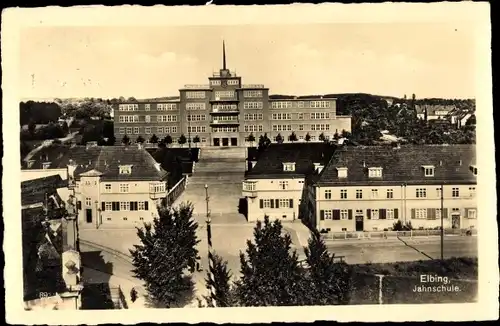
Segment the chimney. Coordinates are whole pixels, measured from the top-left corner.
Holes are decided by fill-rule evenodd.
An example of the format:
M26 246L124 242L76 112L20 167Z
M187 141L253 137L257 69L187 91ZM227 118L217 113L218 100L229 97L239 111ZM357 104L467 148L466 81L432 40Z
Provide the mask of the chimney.
M321 173L322 169L323 171L324 166L322 165L320 164L322 163L312 163L314 164L314 168L315 170L318 174Z
M363 168L366 168L366 163L367 162L363 161Z

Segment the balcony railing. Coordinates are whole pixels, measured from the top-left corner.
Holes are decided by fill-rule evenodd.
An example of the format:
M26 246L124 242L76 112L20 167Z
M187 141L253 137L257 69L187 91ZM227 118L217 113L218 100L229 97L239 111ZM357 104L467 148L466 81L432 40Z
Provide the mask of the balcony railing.
M213 109L209 112L212 113L239 113L239 111L237 107L233 108L211 108Z
M240 125L239 120L214 120L210 121L210 124L215 125Z
M250 190L247 190L243 189L242 194L242 196L247 197L253 198L257 197L257 191L253 190L254 191Z
M213 77L222 77L220 71L216 71L218 72L213 72ZM237 77L236 71L229 71L230 76L233 77Z

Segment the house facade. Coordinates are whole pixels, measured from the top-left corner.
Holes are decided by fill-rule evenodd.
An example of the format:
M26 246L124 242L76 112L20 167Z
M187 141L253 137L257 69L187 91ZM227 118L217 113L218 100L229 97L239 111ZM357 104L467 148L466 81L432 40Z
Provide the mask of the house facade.
M307 184L309 202L304 216L314 228L331 232L350 231L379 231L391 229L396 221L400 220L403 224L410 223L414 229L424 229L440 227L442 215L444 228L467 229L477 227L477 214L475 145L444 145L432 146L423 146L403 146L399 148L383 147L347 147L337 151L318 177Z
M157 204L168 194L168 174L141 145L119 146L69 146L61 145L48 149L37 156L36 160L23 168L26 173L37 170L48 173L53 170L54 174L60 174L59 170L66 170L65 176L69 189L74 195L76 202L78 224L82 228L99 228L108 226L131 227L150 221L157 216Z
M286 141L293 131L299 140L303 140L309 132L312 141L318 140L320 133L332 137L336 132L351 131L351 116L337 116L335 98L312 97L308 98L287 97L282 99L276 99L269 95L269 89L261 84L242 84L242 78L226 67L225 47L223 43L223 67L208 78L208 84L196 85L186 85L179 90L180 94L178 100L141 102L121 102L114 111L115 138L120 141L126 135L133 141L140 136L149 141L153 134L160 138L170 135L175 143L183 135L188 139L198 139L201 146L245 146L248 136L252 134L256 138L265 133L273 140L279 133Z
M264 151L258 155L255 165L248 171L242 186L242 195L246 198L248 207L247 218L249 222L261 220L267 215L272 219L278 219L282 221L293 221L299 218L300 210L304 194L304 183L308 176L319 172L328 161L335 149L333 145L325 143L314 143L308 144L297 143L293 144L272 144Z

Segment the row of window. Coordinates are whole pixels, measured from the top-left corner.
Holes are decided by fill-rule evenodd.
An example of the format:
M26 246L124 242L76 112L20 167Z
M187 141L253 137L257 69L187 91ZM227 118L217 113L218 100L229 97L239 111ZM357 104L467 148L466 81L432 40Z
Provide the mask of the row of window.
M273 113L271 119L274 120L292 120L292 114L290 113Z
M360 209L353 210L351 209L333 209L329 210L320 210L320 220L349 220L353 218L353 212L356 217L365 218L364 210ZM389 209L366 209L366 218L372 220L386 219L390 220L399 218L399 210L396 208ZM421 208L419 209L411 209L411 219L417 219L432 220L441 219L441 208ZM466 209L466 213L465 217L471 219L477 219L477 210L474 208L470 208ZM448 218L448 208L443 208L443 218ZM455 213L460 214L460 208L452 208L452 215Z
M261 90L246 90L243 92L243 96L246 98L254 98L263 97L263 91Z
M206 96L206 92L204 91L187 91L185 94L186 98L191 99L204 99Z
M188 126L187 131L188 129L188 133L205 133L206 131L206 127L204 126Z
M206 106L205 103L187 103L186 106L186 110L192 111L199 110L206 110Z
M293 208L294 206L293 199L260 199L259 203L259 207L262 209L267 208Z
M272 125L272 130L275 131L292 131L292 125Z
M152 105L156 105L156 110L159 111L170 111L177 110L177 103L158 103ZM118 110L121 111L138 111L139 109L139 105L137 104L120 104ZM150 111L151 109L151 104L145 104L144 107L145 111Z
M263 109L263 102L244 102L244 109Z
M157 122L177 122L178 120L177 121L178 116L176 115L158 115L157 118Z
M202 115L201 114L197 115L187 115L186 119L188 120L186 121L206 121L206 115Z
M156 127L156 134L167 134L174 133L174 134L178 132L178 127L176 126L167 126L165 127ZM119 127L119 134L125 134L130 135L134 134L138 135L141 134L140 130L142 129L139 127L129 127L125 128L121 127L120 129ZM144 133L147 134L152 134L152 127L144 127Z
M139 107L138 104L120 104L119 107L119 111L138 111Z
M101 205L101 210L104 211L145 211L149 210L149 203L146 201L130 201L122 202L114 201L112 202L102 202Z
M244 127L244 131L247 132L263 132L263 125L245 125Z
M299 101L295 102L289 101L274 101L272 102L271 103L271 108L276 109L286 109L295 107L302 108L306 107L306 103L309 103L309 107L314 108L330 108L330 101L307 101L309 102Z
M261 113L247 113L245 114L244 115L244 120L247 121L263 120L263 114Z
M119 122L122 123L130 123L139 122L139 116L137 115L120 115L119 118Z
M228 79L227 81L226 79L227 85L239 85L239 80L237 79ZM221 80L211 80L210 84L214 86L218 86L221 85Z
M427 188L417 188L415 191L416 198L427 198ZM385 198L390 199L394 199L394 189L386 189ZM460 190L457 186L452 189L452 198L456 198L460 197ZM340 199L348 199L348 189L340 189ZM355 189L355 199L363 199L363 189ZM324 199L333 199L332 190L328 189L324 191ZM379 193L379 189L371 189L371 198L380 198ZM469 197L474 197L476 193L476 187L469 187ZM441 188L436 188L436 197L441 199Z
M234 98L235 96L235 91L231 90L228 90L224 91L215 91L215 93L214 94L216 99L225 98Z
M330 129L330 125L328 124L312 124L311 126L310 124L311 131L329 131Z
M213 117L213 121L238 121L238 116L236 115L221 115L219 116L215 116Z

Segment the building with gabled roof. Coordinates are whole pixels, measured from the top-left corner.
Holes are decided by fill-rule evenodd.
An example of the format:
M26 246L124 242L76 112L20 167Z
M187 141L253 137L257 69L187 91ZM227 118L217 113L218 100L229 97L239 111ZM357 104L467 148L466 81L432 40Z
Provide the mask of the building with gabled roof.
M311 226L319 230L334 231L368 231L390 229L398 219L405 223L411 222L414 228L435 228L441 225L440 216L443 214L445 228L467 229L476 226L477 216L476 181L477 174L475 145L409 145L400 147L376 146L344 147L336 151L321 173L311 179L307 186L308 209L303 216Z
M256 164L247 172L243 185L242 196L246 197L248 210L247 215L248 222L262 219L266 215L273 219L278 219L284 221L292 221L298 218L300 205L302 200L305 178L319 172L329 160L336 147L328 143L305 143L272 144L258 155Z

